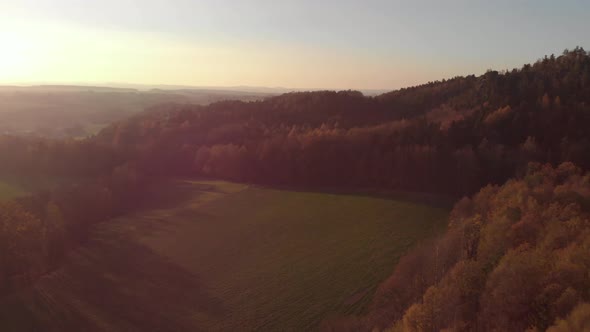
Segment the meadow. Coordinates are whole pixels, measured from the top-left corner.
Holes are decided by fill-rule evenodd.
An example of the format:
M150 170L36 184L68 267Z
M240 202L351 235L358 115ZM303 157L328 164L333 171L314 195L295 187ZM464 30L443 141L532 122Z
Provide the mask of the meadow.
M16 197L25 193L24 189L21 187L8 182L0 180L0 200L8 199Z
M164 331L199 330L313 330L325 318L333 315L358 314L366 311L378 284L390 275L398 259L419 240L431 237L445 228L448 210L408 201L365 196L282 190L218 181L174 180L158 187L149 206L136 213L99 224L87 244L70 254L64 267L38 280L33 288L0 301L0 320L5 330L27 331L40 328L57 330Z
M8 174L0 174L0 201L15 198L35 192L52 189L75 180L73 177L53 176L20 176Z

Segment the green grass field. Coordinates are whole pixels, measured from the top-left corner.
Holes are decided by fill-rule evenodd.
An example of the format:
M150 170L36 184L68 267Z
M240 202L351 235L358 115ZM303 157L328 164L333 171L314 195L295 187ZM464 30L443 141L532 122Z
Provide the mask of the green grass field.
M37 176L33 177L17 176L6 174L0 174L0 201L2 200L11 199L41 190L46 190L54 188L74 180L73 178L53 176Z
M377 285L391 273L399 257L418 240L431 236L444 228L447 210L421 204L370 197L277 190L224 182L176 180L160 188L149 209L99 225L89 243L71 255L64 267L38 281L34 289L0 303L0 326L4 323L3 331L44 329L67 330L149 331L242 330L311 330L329 315L359 313L366 308Z
M21 187L8 182L5 182L0 180L0 200L8 199L12 198L17 197L26 193L26 191Z

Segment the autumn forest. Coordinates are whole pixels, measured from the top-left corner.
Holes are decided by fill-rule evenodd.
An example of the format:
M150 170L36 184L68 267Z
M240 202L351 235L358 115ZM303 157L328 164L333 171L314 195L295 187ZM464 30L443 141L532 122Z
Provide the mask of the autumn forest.
M184 101L161 102L113 123L87 138L62 138L10 135L0 136L0 173L23 179L36 176L70 178L59 185L0 201L0 301L32 289L45 276L59 270L73 255L90 242L98 225L140 210L151 204L149 193L170 178L214 179L263 187L298 191L364 193L381 197L405 192L453 203L443 231L407 248L379 286L366 292L370 300L364 309L321 317L317 328L328 331L585 331L590 326L590 54L580 46L511 70L490 70L479 76L461 76L371 96L355 91L324 91L294 92L245 100L221 100L203 106Z

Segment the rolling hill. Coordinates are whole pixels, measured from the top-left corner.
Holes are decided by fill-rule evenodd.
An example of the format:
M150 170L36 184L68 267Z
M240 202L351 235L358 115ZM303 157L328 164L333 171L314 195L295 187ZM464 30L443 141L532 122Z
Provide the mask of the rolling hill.
M223 100L233 99L248 101L261 99L271 95L266 93L220 90L190 89L174 90L166 89L154 89L145 91L128 88L119 88L83 86L40 85L42 86L0 86L0 134L25 135L58 138L80 138L93 135L111 123L125 119L157 105L169 103L186 103L203 105Z
M121 331L242 330L313 330L325 316L341 314L357 314L365 311L377 286L392 270L399 257L417 241L434 235L445 227L447 210L413 202L361 196L279 190L219 181L174 180L158 187L147 209L98 225L87 244L70 254L63 267L42 278L28 291L4 300L0 307L0 319L6 331L49 330Z

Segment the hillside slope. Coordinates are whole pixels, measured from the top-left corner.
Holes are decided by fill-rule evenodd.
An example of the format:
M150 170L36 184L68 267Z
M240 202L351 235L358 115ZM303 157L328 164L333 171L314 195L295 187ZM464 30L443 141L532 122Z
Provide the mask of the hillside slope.
M57 330L111 331L278 330L311 330L327 315L360 313L365 310L377 285L389 274L400 255L418 240L432 236L445 226L446 210L413 203L368 197L264 189L234 183L203 181L174 181L158 187L151 205L155 207L101 224L93 231L90 242L69 256L63 267L39 280L31 291L4 301L0 306L0 324L3 330Z

